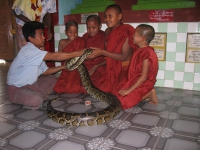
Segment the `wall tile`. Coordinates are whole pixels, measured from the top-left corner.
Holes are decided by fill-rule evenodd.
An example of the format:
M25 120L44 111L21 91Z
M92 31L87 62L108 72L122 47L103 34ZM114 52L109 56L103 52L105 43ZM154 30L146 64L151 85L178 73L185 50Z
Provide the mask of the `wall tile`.
M174 73L174 80L179 81L183 81L184 77L184 72L180 72L176 71Z
M200 63L195 63L195 73L200 73Z
M189 72L185 72L184 75L184 81L187 82L193 82L194 80L194 73Z
M176 52L176 42L167 42L167 44L166 48L167 52Z
M174 88L182 89L183 87L183 82L181 81L174 81Z
M176 42L177 38L177 33L167 33L167 42Z
M168 34L170 32L177 32L177 23L168 23L167 26L167 30Z
M65 29L66 30L64 25L63 25L61 26L60 27L60 33L65 33Z
M166 61L173 61L174 62L175 61L176 53L174 52L167 52L166 55Z
M175 71L179 71L184 72L185 67L185 63L181 62L175 62Z
M166 62L164 61L159 61L159 70L165 70L166 66Z
M174 83L174 81L172 80L165 80L165 87L173 87Z
M193 88L193 83L191 82L183 82L183 89L185 89L192 90Z
M194 68L195 64L193 63L185 63L185 67L184 72L194 72Z
M183 53L177 52L176 55L175 61L178 62L185 62L185 53Z
M158 32L167 32L167 25L169 24L165 23L159 23L158 26Z
M170 71L166 70L165 73L165 80L174 80L174 71Z
M158 73L156 78L159 79L164 79L165 71L161 70L158 70Z
M200 83L200 73L195 73L194 76L194 83Z
M200 88L200 83L194 83L193 88L193 90L198 90L199 92Z
M58 41L62 38L60 38L60 33L55 33L54 36L55 40L59 40Z
M186 42L187 37L187 33L177 33L177 42Z
M198 32L199 31L198 27L199 29L198 24L197 22L190 22L189 21L188 26L187 32L192 33Z
M66 39L68 37L64 34L66 33L61 33L60 35L60 39Z
M60 33L60 26L55 26L54 29L55 34L56 33Z
M165 87L165 80L159 79L157 79L156 86L163 87Z
M175 62L167 62L166 60L166 68L164 69L174 71L175 66Z
M86 25L84 24L85 25L81 25L83 24L79 25L79 28L78 30L81 34L81 32L85 33L87 30L86 29Z
M181 42L177 42L176 45L176 52L186 52L186 43Z
M188 27L188 23L184 22L186 23L178 23L177 26L177 32L180 33L187 33Z

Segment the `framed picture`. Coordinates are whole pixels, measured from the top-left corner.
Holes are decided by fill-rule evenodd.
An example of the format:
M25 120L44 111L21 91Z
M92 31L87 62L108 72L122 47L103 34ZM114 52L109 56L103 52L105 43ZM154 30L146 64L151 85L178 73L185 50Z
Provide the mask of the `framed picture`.
M188 33L187 35L187 39L186 54L186 62L195 63L199 63L200 61L200 33Z
M150 46L152 46L154 49L157 55L159 61L165 61L166 57L166 47L167 33L156 33L154 39L151 41Z

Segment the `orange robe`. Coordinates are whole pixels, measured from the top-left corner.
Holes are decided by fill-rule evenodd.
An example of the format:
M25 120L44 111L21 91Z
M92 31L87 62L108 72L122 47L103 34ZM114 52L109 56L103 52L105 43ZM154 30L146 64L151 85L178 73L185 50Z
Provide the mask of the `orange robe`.
M77 70L69 71L67 69L63 69L54 87L54 91L59 94L64 93L81 93L79 92L84 91L83 87L81 86L82 84L80 76L78 71ZM67 45L62 51L67 53L81 50L85 48L85 43L83 39L84 38L78 37L77 38ZM64 63L65 62L62 62L62 66Z
M115 95L117 96L121 103L123 109L127 109L132 107L139 103L145 95L149 93L154 87L155 81L156 83L156 78L158 70L158 59L156 54L153 48L149 46L147 46L147 47L136 50L133 55L130 62L128 72L128 76L123 80L121 82L117 88L116 87ZM146 81L145 81L139 86L127 95L125 96L121 96L118 92L120 91L118 90L126 89L133 85L138 79L141 75L142 69L143 60L148 59L148 63L149 67L148 75Z
M98 78L94 80L93 81L95 86L102 90L106 92L110 92L112 93L114 86L116 83L119 77L121 78L120 76L122 69L122 61L115 60L108 57L106 57L106 68L103 72L99 72ZM134 28L130 25L121 23L120 25L113 29L110 33L106 38L107 45L106 50L113 53L120 53L122 49L122 47L124 43L127 38L129 39L129 45L133 45L133 40Z
M105 32L101 30L99 30L97 34L95 36L91 36L87 33L86 32L83 36L83 40L84 39L86 44L86 48L95 47L102 49L105 49ZM93 59L89 60L85 60L84 63L88 71L92 69L92 67L100 63L105 60L103 56L98 56L100 57L97 57ZM103 66L98 67L96 71L89 77L94 79L91 80L95 80L96 76L98 76L98 72L103 72L101 71L105 70L105 65Z

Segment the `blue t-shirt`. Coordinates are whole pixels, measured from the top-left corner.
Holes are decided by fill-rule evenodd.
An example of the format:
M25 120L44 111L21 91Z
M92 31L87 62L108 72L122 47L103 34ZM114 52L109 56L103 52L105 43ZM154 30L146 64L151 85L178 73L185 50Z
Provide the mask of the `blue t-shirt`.
M28 42L24 47L22 47L18 54L13 61L9 69L7 77L7 84L9 85L13 85L17 87L21 87L27 85L31 85L36 82L39 76L45 72L48 68L43 60L43 59L47 53L46 51L43 51L34 46L32 43Z

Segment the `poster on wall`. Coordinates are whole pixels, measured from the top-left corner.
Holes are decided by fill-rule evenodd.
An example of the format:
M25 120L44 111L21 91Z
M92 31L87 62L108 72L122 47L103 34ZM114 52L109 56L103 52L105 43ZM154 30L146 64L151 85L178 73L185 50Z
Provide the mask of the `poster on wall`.
M149 12L149 22L173 22L173 10L152 10L150 11Z
M81 14L81 23L86 23L86 20L88 16L93 15L98 15L98 13L87 13L85 14Z
M187 39L186 54L186 62L195 63L199 63L200 61L200 33L188 33L187 35Z
M166 57L166 47L167 33L156 33L154 39L151 41L150 46L152 46L154 49L157 55L159 61L164 61Z

